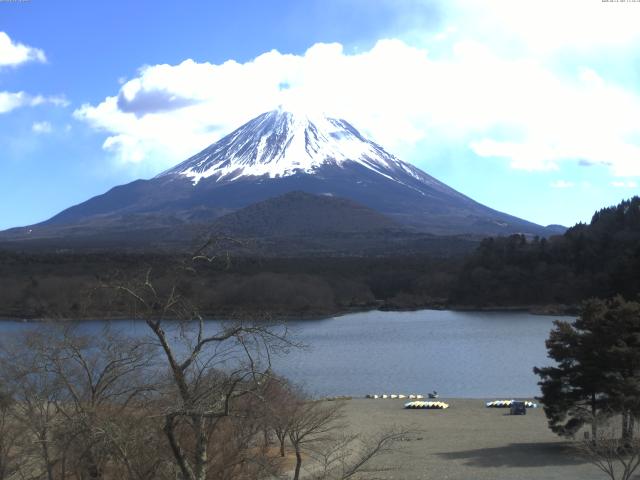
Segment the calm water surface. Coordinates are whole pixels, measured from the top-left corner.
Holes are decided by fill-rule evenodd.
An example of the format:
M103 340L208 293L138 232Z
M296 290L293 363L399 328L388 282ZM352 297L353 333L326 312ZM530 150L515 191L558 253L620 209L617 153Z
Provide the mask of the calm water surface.
M507 312L464 312L424 310L412 312L365 312L321 320L288 322L288 326L296 340L309 346L303 350L294 350L289 355L273 359L275 370L305 387L309 392L319 395L363 395L369 393L424 393L434 390L447 397L529 397L539 394L536 376L531 372L534 366L549 365L544 343L556 317ZM148 332L143 324L130 321L114 322L120 328L139 335ZM0 325L0 331L4 334L38 326L3 321ZM94 321L83 324L82 329L99 335L105 322ZM210 327L215 328L220 322L210 321Z

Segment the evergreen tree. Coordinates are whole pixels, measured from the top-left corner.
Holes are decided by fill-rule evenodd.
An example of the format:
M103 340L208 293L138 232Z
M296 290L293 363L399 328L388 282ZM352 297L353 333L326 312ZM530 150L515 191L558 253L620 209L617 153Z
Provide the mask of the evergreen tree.
M585 303L580 317L572 323L557 320L546 343L549 357L557 362L556 366L533 369L541 378L542 399L551 430L561 435L570 436L587 423L591 424L593 438L597 438L597 418L603 415L620 414L623 422L623 439L632 439L634 421L640 414L640 303L625 301L621 296L608 301L592 300Z
M603 403L605 393L601 381L602 376L589 359L588 344L593 343L590 333L582 332L573 324L563 321L555 321L555 326L546 342L549 357L557 362L557 366L538 368L534 368L534 372L541 377L540 385L542 393L541 399L551 430L560 435L571 436L586 423L592 423L592 436L596 437L596 423L590 421L597 416Z
M607 365L607 374L608 395L610 402L610 408L621 415L622 421L622 436L624 441L630 441L633 437L635 420L640 416L640 304L636 302L626 302L619 296L607 303L605 310L599 313L597 334L603 342L606 349L603 355L602 363Z

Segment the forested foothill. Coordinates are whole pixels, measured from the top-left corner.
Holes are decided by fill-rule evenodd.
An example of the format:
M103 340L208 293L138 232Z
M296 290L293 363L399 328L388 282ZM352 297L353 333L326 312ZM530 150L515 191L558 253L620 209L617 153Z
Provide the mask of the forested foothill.
M257 255L233 242L219 245L215 261L201 260L197 273L183 266L191 255L162 251L150 252L102 251L0 250L0 317L21 318L98 318L127 316L127 306L112 297L101 287L113 279L138 277L149 272L156 283L165 287L174 286L184 295L198 300L203 315L211 317L244 317L267 314L272 317L308 318L369 309L467 308L520 308L543 312L576 312L581 302L591 297L608 298L618 295L633 300L640 290L640 198L635 197L618 205L597 211L589 224L578 224L561 235L545 238L517 235L476 240L456 238L457 247L449 251L427 249L420 251L396 248L384 255L333 255L295 256Z
M454 304L487 306L514 305L551 305L555 304L576 305L591 297L609 298L619 294L628 299L634 299L640 292L640 198L634 197L615 206L602 209L594 214L589 224L580 223L569 229L561 236L528 239L519 235L502 238L490 238L483 240L475 252L466 260L459 278L450 294L450 299Z

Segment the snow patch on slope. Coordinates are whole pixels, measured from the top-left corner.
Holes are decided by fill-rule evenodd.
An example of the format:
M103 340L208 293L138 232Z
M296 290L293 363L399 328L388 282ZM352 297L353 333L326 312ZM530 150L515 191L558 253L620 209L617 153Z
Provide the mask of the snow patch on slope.
M214 177L218 181L231 181L244 177L266 176L270 178L284 177L300 173L312 174L321 166L330 164L341 166L346 162L354 162L395 182L394 172L402 171L423 182L431 178L386 152L378 145L366 139L346 121L325 116L294 113L280 109L260 115L200 153L161 175L178 174L190 178L194 185L203 179Z

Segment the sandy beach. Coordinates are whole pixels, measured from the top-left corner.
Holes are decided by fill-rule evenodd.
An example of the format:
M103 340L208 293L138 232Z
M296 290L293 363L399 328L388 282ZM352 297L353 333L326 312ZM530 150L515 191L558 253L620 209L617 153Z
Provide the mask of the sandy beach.
M510 480L573 479L588 480L605 478L597 468L578 456L569 443L548 430L545 414L541 408L527 410L527 414L523 416L510 416L508 409L495 409L485 408L485 399L443 399L451 407L446 410L404 410L403 405L407 400L391 400L353 399L345 402L345 412L349 423L355 431L370 433L396 426L420 431L401 442L399 452L384 458L383 463L396 469L379 474L375 478L396 479L441 479L456 480L485 479Z

